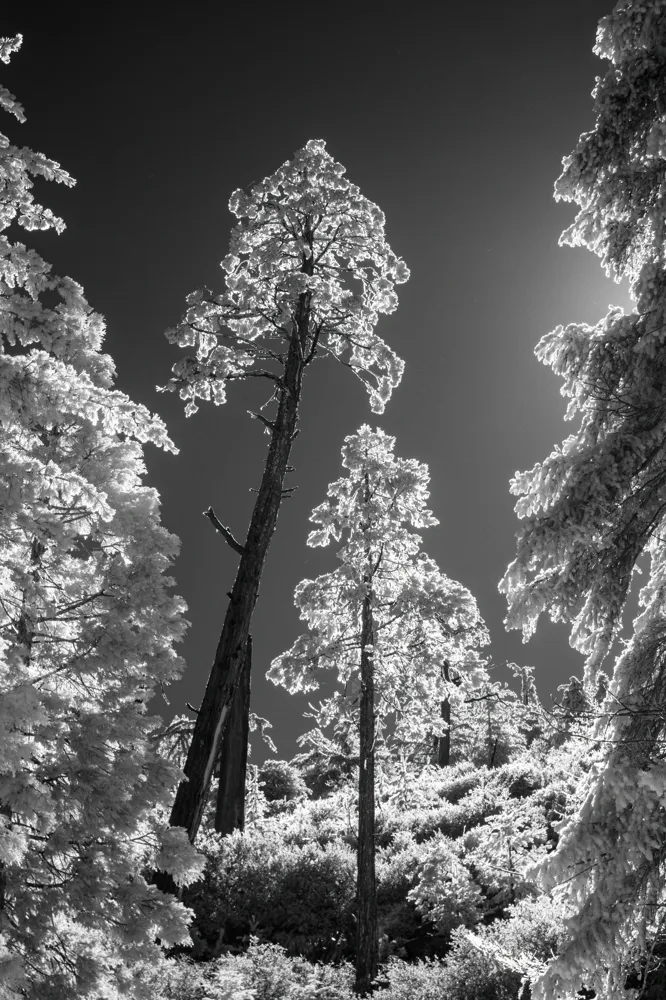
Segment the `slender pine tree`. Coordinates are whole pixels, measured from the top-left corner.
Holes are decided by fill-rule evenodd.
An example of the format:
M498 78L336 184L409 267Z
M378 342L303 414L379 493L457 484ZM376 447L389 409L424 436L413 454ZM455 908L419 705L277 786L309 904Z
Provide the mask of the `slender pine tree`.
M473 597L464 587L441 574L435 563L423 553L418 530L438 523L426 506L429 475L426 465L394 456L395 439L366 425L345 440L342 453L347 475L328 486L328 499L313 511L311 519L318 527L309 534L308 545L316 546L342 540L337 571L299 583L294 600L310 630L272 664L267 676L292 692L317 689L324 670L335 671L339 688L321 703L314 716L320 729L332 724L359 744L357 913L358 923L356 990L367 994L377 973L378 951L375 874L375 753L389 720L397 743L422 741L424 732L441 733L440 703L449 691L443 664L454 663L463 671L468 650L488 640Z

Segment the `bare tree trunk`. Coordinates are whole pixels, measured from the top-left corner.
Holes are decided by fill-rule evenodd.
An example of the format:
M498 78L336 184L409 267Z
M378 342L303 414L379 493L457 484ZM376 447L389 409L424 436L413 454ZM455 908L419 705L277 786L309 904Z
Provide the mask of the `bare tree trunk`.
M219 767L219 781L215 820L215 832L225 835L236 829L244 830L245 798L245 788L247 765L249 730L250 689L252 651L252 641L249 635L240 679L232 704L229 720L221 745Z
M451 709L450 700L447 698L441 701L441 716L447 727L445 732L438 738L438 766L442 768L450 766L450 749L451 745L450 734Z
M440 702L441 716L446 725L446 730L438 740L438 767L448 767L450 764L450 750L451 744L450 733L451 711L450 699L447 697ZM443 670L444 678L448 683L450 679L448 661L444 661Z
M26 608L25 591L23 591L23 605L21 614L18 621L16 637L17 643L24 647L23 660L26 667L30 664L34 635L34 631ZM33 568L32 573L33 580L37 583L40 579L40 572L41 558L45 551L45 546L37 537L33 536L31 544L30 564ZM2 915L6 907L7 880L5 863L0 861L0 926L4 922ZM0 801L0 815L4 816L11 823L12 811L9 805Z
M359 819L357 861L357 943L355 991L362 996L369 993L378 970L378 940L375 862L375 715L374 692L374 629L371 594L365 594L362 607L361 658L359 792ZM364 579L369 584L372 578L369 572Z
M271 438L265 467L244 546L233 545L241 556L208 684L197 716L192 740L184 768L186 779L179 785L170 819L171 825L185 827L191 842L195 840L200 824L214 768L239 681L266 556L276 525L283 494L283 486L297 423L303 373L307 358L310 315L310 294L304 293L300 296L282 379L279 386L277 415L271 425ZM312 273L312 258L304 261L302 271Z
M0 860L0 924L6 919L2 915L4 912L6 905L7 880L5 863ZM5 804L0 801L0 814L10 821L12 816L11 809Z

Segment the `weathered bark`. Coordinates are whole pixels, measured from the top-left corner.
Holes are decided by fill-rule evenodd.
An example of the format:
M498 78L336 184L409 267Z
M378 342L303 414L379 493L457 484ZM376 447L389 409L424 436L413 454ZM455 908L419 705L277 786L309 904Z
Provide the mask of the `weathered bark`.
M450 750L451 746L450 733L451 707L449 698L447 698L441 701L441 716L447 727L445 732L438 738L438 755L437 760L438 766L442 768L450 766Z
M239 681L266 556L276 525L283 494L283 487L291 449L296 430L304 369L309 355L310 293L303 293L299 298L283 373L278 386L278 408L272 427L267 459L227 610L212 669L197 719L184 770L187 779L179 785L170 819L171 825L185 827L191 842L195 840L200 824L214 768ZM302 271L311 275L314 261L311 257L303 260Z
M5 863L0 860L0 923L5 919L1 916L5 912L6 904L7 880ZM10 821L12 816L11 809L5 804L0 801L0 814Z
M494 737L491 712L491 701L489 697L486 701L487 713L487 731L489 754L488 766L491 770L494 765L495 757L499 738L499 734Z
M249 729L250 683L252 652L252 641L250 636L247 643L246 653L238 686L233 700L228 724L221 745L219 765L219 781L215 820L215 831L223 835L244 829L245 807L245 787L247 764Z
M488 765L489 769L492 769L494 765L497 748L499 740L499 736L496 736L491 749L489 761Z
M437 761L439 767L448 767L450 763L451 734L450 730L451 716L451 708L450 699L447 697L441 701L440 705L441 717L446 725L446 731L439 737L437 749L438 753ZM448 682L450 681L448 661L444 661L443 671L444 679Z
M369 993L378 970L378 939L375 864L375 715L374 692L374 629L371 594L365 594L362 607L361 654L360 672L361 676L359 732L360 738L359 779L359 818L357 860L357 943L355 991L362 996ZM366 585L371 583L372 574L368 573L365 578Z
M24 590L23 595L23 609L17 624L16 642L24 648L23 661L26 668L30 663L34 638L34 631L26 607ZM45 551L45 545L36 537L32 537L30 562L33 567L32 576L35 583L39 582L41 558ZM0 861L0 915L5 911L6 905L7 882L6 869L5 863ZM11 824L12 810L6 803L0 802L0 815L4 816ZM2 923L2 918L0 918L0 926Z

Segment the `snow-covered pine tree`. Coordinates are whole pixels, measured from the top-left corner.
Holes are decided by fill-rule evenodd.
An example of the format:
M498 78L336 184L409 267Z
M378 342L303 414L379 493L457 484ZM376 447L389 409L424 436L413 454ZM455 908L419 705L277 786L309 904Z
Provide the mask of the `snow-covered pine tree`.
M594 52L611 63L594 88L596 125L581 137L556 185L556 198L577 202L579 212L561 242L592 249L615 280L627 278L635 305L631 314L614 307L595 327L575 323L546 335L535 349L538 357L564 379L562 393L570 398L567 417L580 425L544 462L514 478L511 491L522 496L515 508L523 521L516 557L501 584L509 602L508 627L519 627L529 637L542 611L572 624L571 644L586 655L586 685L591 696L597 670L621 629L627 593L640 556L650 556L649 577L639 596L643 611L633 624L633 637L618 660L596 733L599 755L581 789L577 807L561 831L559 846L542 871L543 882L552 889L561 883L570 907L567 941L533 991L534 1000L575 993L583 981L601 996L623 996L626 968L645 953L646 943L661 930L664 892L664 823L666 715L666 524L666 183L666 3L662 0L623 0L600 22Z
M525 705L518 694L506 683L494 681L484 662L480 661L474 667L473 687L468 679L455 691L452 727L452 762L469 761L492 769L504 765L524 749L537 730L539 717L539 703Z
M308 545L318 546L341 541L338 570L311 580L303 580L297 587L294 600L310 630L273 662L267 676L292 692L317 690L323 670L335 671L339 688L321 703L314 718L321 729L333 724L359 733L359 781L357 993L367 993L377 970L378 952L374 863L375 749L390 716L397 740L411 742L423 739L423 732L442 732L440 704L449 691L443 667L445 660L461 671L467 650L487 641L487 633L472 595L461 585L444 576L422 550L418 530L438 523L427 507L429 473L424 463L394 457L395 439L366 425L343 442L342 463L349 473L329 486L327 500L313 511L310 519L318 526L308 537Z
M198 860L182 832L169 829L164 812L180 772L155 753L152 740L158 721L145 711L156 687L179 677L182 665L173 648L185 628L183 602L169 593L172 582L167 573L179 547L177 539L160 526L159 495L144 484L143 441L174 451L163 423L113 387L114 368L110 358L100 352L105 327L72 279L56 277L40 255L5 234L13 222L26 229L63 229L63 222L33 200L33 177L74 184L58 164L0 136L0 641L0 979L2 996L39 1000L144 995L136 967L159 958L158 937L164 945L188 940L186 909L143 879L147 868L164 868L180 883L198 870ZM0 105L23 122L23 109L8 91L0 87ZM6 63L22 42L20 37L0 40L0 59Z
M323 141L310 141L275 173L247 191L237 190L232 196L229 209L240 220L231 235L230 252L223 261L226 289L219 294L203 289L189 295L186 315L168 337L183 347L196 348L196 354L177 363L170 385L187 401L186 414L196 412L198 398L224 403L229 382L248 379L267 380L276 406L272 418L253 413L270 435L266 462L245 542L241 545L210 508L206 513L240 559L207 688L197 718L192 743L171 817L172 824L186 827L192 841L196 836L223 734L228 722L235 691L245 690L238 680L246 666L247 641L266 556L276 526L292 442L296 433L304 374L315 359L332 356L346 366L366 385L372 410L380 414L402 376L403 363L374 331L379 315L393 312L398 304L394 285L408 280L408 269L385 242L383 213L345 178L345 168L327 153ZM239 806L231 797L217 814L216 827L226 831ZM224 773L228 762L222 759L220 784L243 798L240 783Z
M500 767L541 734L543 710L538 699L531 667L506 664L520 680L520 695L507 684L492 680L493 663L472 649L467 655L462 669L451 670L444 664L444 679L447 683L448 695L441 703L442 735L427 734L421 742L404 748L410 761L442 767L468 762L485 767Z

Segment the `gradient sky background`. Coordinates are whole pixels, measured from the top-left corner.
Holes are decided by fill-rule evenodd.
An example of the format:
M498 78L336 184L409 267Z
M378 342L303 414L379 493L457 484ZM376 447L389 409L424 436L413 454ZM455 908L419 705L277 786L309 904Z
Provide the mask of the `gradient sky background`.
M429 463L432 507L441 524L424 534L424 547L446 573L471 588L492 634L492 658L533 664L544 700L582 664L567 642L568 628L544 622L529 645L503 628L504 602L496 586L513 554L517 523L508 484L513 472L541 461L568 432L559 381L532 356L536 340L560 323L599 320L610 302L628 306L627 292L606 279L592 253L557 246L560 232L573 220L574 208L553 202L552 186L580 133L593 127L591 88L603 65L592 53L597 20L612 9L612 0L581 0L455 3L230 4L193 1L187 4L55 4L2 15L2 35L24 34L24 46L3 71L3 81L25 106L28 124L2 123L12 139L58 160L79 182L74 190L40 184L37 196L66 219L66 233L28 236L55 268L83 284L90 304L108 319L107 349L117 363L119 388L162 415L181 453L178 457L147 451L150 481L162 494L164 524L183 540L175 575L192 623L183 651L188 665L186 676L155 709L167 716L201 700L236 568L236 557L200 513L209 505L243 538L269 439L245 413L263 402L260 386L236 385L224 407L207 405L186 422L178 396L155 394L182 351L167 344L162 331L179 319L186 294L202 284L219 289L232 219L226 207L231 192L269 175L310 138L323 138L348 175L386 213L388 242L412 269L396 314L380 321L379 331L406 361L406 374L379 424L397 438L396 454ZM363 422L376 423L360 383L330 361L321 361L306 379L300 427L292 458L299 490L283 506L254 617L253 710L271 720L280 758L294 755L308 701L291 697L263 678L272 658L290 645L301 629L292 601L297 581L335 567L334 549L307 550L308 515L340 472L340 443ZM255 740L255 763L266 756Z

